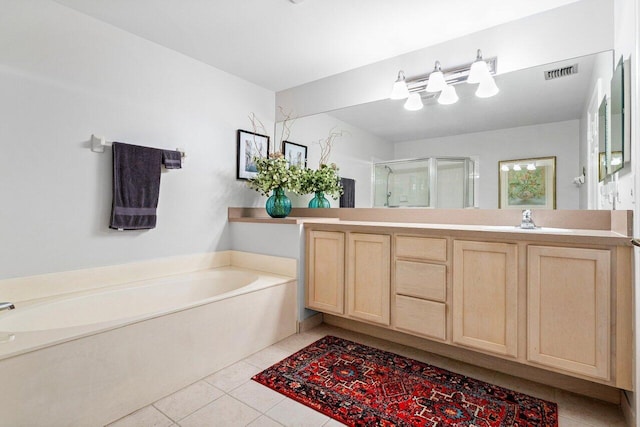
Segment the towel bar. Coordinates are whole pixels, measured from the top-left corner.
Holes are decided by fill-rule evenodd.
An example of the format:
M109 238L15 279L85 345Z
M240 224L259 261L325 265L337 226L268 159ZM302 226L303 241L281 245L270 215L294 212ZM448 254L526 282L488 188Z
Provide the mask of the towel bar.
M104 147L112 147L112 141L108 141L103 137L96 136L91 134L91 151L100 153L104 152ZM180 152L183 159L186 157L186 153L183 149L177 148L175 150Z

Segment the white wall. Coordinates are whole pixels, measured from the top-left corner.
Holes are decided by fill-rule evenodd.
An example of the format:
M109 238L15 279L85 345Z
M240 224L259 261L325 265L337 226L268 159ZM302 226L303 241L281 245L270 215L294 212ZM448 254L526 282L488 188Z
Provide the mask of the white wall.
M128 262L173 255L229 249L230 245L226 219L228 206L258 206L265 202L235 178L236 129L249 129L248 113L254 112L272 129L275 100L274 93L48 0L0 0L0 140L3 163L0 173L0 279ZM111 151L98 155L89 150L88 141L92 132L114 140L164 148L184 147L188 157L183 169L162 174L157 226L155 230L117 232L108 229L111 200Z
M339 168L339 173L342 177L355 179L356 183L355 196L355 207L372 207L373 202L372 187L372 163L381 160L390 160L393 156L393 145L361 129L339 120L327 114L319 114L311 116L302 117L295 120L291 128L291 132L288 140L308 147L308 168L318 169L320 157L320 146L318 141L326 139L332 131L343 132L343 136L336 138L332 148L329 163L335 163ZM306 207L313 195L300 196L290 195L295 207ZM339 201L327 197L333 207L339 207ZM278 143L281 138L280 123L276 132Z
M466 36L412 52L293 88L278 92L276 102L287 111L294 111L303 116L387 98L399 70L404 70L408 78L429 73L434 62L438 59L445 70L472 62L479 47L486 58L498 56L498 74L612 49L613 43L613 12L610 0L583 0L568 5L501 25Z
M578 175L578 160L577 156L579 140L579 120L568 121L474 133L445 137L397 143L395 145L395 159L401 159L440 156L478 157L477 171L479 175L478 190L478 207L482 209L498 209L498 161L504 160L556 156L556 185L558 209L579 209L579 190L572 182L573 177Z

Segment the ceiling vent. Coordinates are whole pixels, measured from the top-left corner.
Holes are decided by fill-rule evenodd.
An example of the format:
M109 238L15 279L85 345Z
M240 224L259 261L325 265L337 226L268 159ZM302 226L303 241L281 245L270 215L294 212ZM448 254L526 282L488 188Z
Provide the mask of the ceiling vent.
M573 64L573 65L556 69L550 70L544 72L545 80L549 80L568 76L573 75L578 73L578 64Z

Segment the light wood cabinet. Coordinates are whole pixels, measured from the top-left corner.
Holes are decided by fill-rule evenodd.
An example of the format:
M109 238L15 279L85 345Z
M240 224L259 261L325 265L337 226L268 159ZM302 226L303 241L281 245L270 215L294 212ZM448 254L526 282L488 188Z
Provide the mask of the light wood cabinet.
M453 320L453 342L464 346L513 357L517 356L518 297L517 246L513 244L454 240L453 253L453 300L452 304Z
M586 249L561 247L528 246L528 287L527 304L528 326L528 360L535 363L606 380L610 379L610 313L611 301L610 264L611 254L609 250Z
M345 274L345 234L341 232L312 230L308 233L307 256L307 281L306 306L319 311L337 314L344 314Z
M390 235L385 235L354 233L348 233L347 297L347 313L349 317L385 325L390 325L390 266L391 260Z

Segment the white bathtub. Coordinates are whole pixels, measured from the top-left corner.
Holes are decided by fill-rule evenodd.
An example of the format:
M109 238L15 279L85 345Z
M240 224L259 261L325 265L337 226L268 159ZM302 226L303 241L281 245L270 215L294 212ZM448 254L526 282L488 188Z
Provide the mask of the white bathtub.
M234 266L219 268L130 283L16 304L16 310L0 314L0 341L0 426L100 426L115 420L296 332L297 309L295 273L285 276Z

